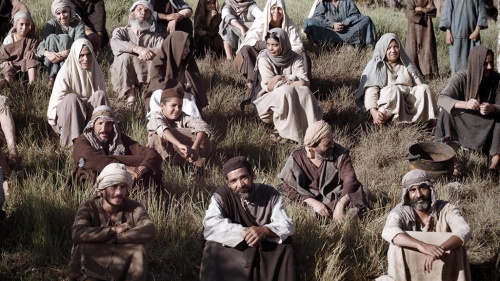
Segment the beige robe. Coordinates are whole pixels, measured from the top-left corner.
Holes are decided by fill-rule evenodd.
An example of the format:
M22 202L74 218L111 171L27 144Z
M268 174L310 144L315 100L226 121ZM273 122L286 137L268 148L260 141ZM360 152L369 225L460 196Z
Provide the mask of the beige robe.
M308 126L313 123L322 119L323 115L323 111L319 106L318 102L310 90L308 86L303 86L281 85L277 83L273 91L267 92L268 85L265 83L276 75L284 75L288 80L295 81L303 81L310 82L304 69L302 60L299 56L295 61L285 68L278 68L267 58L262 58L258 59L259 79L263 90L258 95L254 102L260 118L263 122L274 124L276 130L282 138L290 139L298 143L302 143L305 132Z
M116 28L113 32L110 44L114 57L113 63L110 68L112 85L114 90L120 98L124 97L125 93L134 86L143 83L149 82L150 78L150 71L152 60L148 61L139 60L138 54L133 53L133 48L137 46L144 47L155 51L162 47L163 38L158 34L153 32L145 31L138 36L130 26Z
M425 122L432 119L436 119L438 111L437 102L437 98L428 85L423 83L418 76L411 74L404 65L397 63L391 71L391 66L387 65L387 85L381 89L377 86L366 87L365 92L364 105L367 110L374 108L383 108L393 116L392 122Z
M203 132L207 134L207 138L202 143L199 148L199 159L193 163L196 166L203 167L211 154L212 150L212 146L208 138L211 133L210 127L205 121L200 118L190 116L184 113L176 120L170 123L160 111L151 112L151 115L147 124L147 128L149 133L148 138L148 147L153 148L160 154L163 159L171 158L180 165L184 165L187 160L179 153L178 148L164 138L164 131L169 130L181 143L190 147L192 146L196 138L196 134L199 132Z

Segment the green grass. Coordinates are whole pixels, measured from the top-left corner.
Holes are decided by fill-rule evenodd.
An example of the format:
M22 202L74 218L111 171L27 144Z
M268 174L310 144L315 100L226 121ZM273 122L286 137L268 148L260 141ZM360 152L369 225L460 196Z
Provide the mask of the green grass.
M383 274L387 269L386 253L388 245L380 236L387 214L401 200L400 179L409 168L405 159L409 146L425 138L425 132L416 126L396 126L375 130L367 123L365 113L359 112L354 102L354 95L361 72L371 56L371 50L341 47L330 51L308 46L313 62L313 76L311 88L316 94L325 113L325 119L333 126L336 141L350 148L358 178L370 192L373 199L372 208L362 220L356 219L337 225L316 219L312 210L290 201L286 208L297 225L294 240L299 266L300 280L369 280ZM148 280L197 280L202 251L201 232L203 216L211 194L225 180L221 174L221 163L235 155L247 155L254 164L258 181L273 185L278 184L277 176L287 157L296 146L289 143L274 145L268 139L269 126L258 120L254 107L247 107L244 112L240 112L238 103L248 95L243 79L239 76L231 62L207 59L198 62L209 89L208 93L210 104L204 111L205 120L214 128L213 140L215 147L213 161L202 175L182 174L180 168L170 163L163 163L164 182L169 194L163 198L148 197L143 192L134 191L130 197L147 204L149 212L157 228L157 238L151 243ZM0 227L0 280L63 280L71 249L70 230L77 207L94 195L92 189L76 192L72 201L64 202L58 190L64 185L72 167L71 150L58 150L58 139L46 122L46 111L50 94L45 76L40 78L33 92L27 93L25 83L17 82L14 87L0 93L11 97L22 164L13 172L10 188L11 194L4 207L9 215ZM459 152L458 158L469 174L460 180L462 187L458 190L447 187L444 181L437 182L438 196L459 206L473 231L473 239L467 246L474 280L498 280L500 276L500 213L497 203L500 199L498 184L486 176L487 160L484 155L471 152ZM369 9L361 8L362 12L371 16L376 25L378 36L390 31L398 34L403 43L406 39L407 22L402 12L381 8ZM112 102L117 110L125 132L145 144L147 137L143 110L131 115L123 109L123 101L117 101L114 93ZM444 43L444 33L437 30L437 18L435 24L441 77L428 82L436 94L446 85L449 76L449 63L448 50ZM108 32L126 23L130 1L106 1L108 17ZM31 9L39 33L50 17L50 0L25 1ZM288 12L300 29L312 1L289 0L287 4ZM482 32L483 44L495 50L498 31L493 21L489 21L490 28ZM109 67L112 57L111 52L107 51L99 55L100 65L109 82ZM195 1L190 0L191 7L196 7ZM112 92L108 81L108 93ZM264 1L260 0L259 5L264 6Z

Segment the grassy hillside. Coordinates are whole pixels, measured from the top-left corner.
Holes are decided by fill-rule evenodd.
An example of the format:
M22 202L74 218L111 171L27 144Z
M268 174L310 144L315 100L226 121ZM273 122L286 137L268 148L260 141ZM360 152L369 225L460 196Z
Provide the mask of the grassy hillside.
M311 85L325 112L325 119L333 126L337 142L351 149L355 169L361 182L370 190L373 201L372 209L363 220L355 219L340 225L317 220L310 209L288 201L287 210L295 221L297 230L294 239L299 266L300 280L370 280L382 274L387 270L386 253L388 245L380 236L387 214L400 200L400 179L409 168L405 159L409 146L428 137L423 129L416 126L393 126L376 130L368 123L364 113L359 112L354 102L354 95L362 70L371 56L372 50L341 47L331 51L306 44L313 61L313 79ZM239 109L239 102L248 95L243 79L237 74L231 62L207 59L197 62L209 89L208 93L210 104L204 112L204 119L214 127L213 142L216 148L213 161L203 175L182 174L180 168L169 163L163 165L165 187L170 195L164 198L147 197L139 190L133 191L131 197L147 204L149 212L157 227L157 237L150 248L149 280L197 280L203 245L200 238L203 218L210 196L217 185L225 183L221 171L221 163L232 156L245 154L255 165L257 181L273 185L280 183L276 176L295 145L288 143L276 145L270 142L268 136L269 127L259 120L253 107L249 107L242 113ZM47 77L41 77L33 92L27 92L26 82L17 82L13 88L2 90L1 94L11 97L22 164L11 175L10 193L5 206L8 216L0 227L0 280L63 280L71 249L70 230L77 207L92 196L92 189L78 192L69 203L62 200L59 190L64 184L72 168L71 151L58 149L58 139L46 121L46 111L50 94ZM460 206L473 231L473 239L467 246L474 280L498 280L500 276L500 214L498 204L500 197L498 183L488 178L485 172L487 165L486 155L464 151L457 156L467 171L466 177L460 179L461 189L448 188L445 181L437 182L438 197ZM362 12L371 16L376 25L378 36L388 32L396 32L405 43L407 23L404 13L383 8L368 9L362 8ZM123 109L123 101L119 101L111 94L124 130L129 135L143 143L147 140L145 115L142 109L133 114ZM435 93L439 93L448 80L450 71L448 49L444 42L444 33L436 30L438 45L439 68L442 76L429 82ZM115 27L125 25L132 0L107 0L106 5L108 16L107 26L110 34ZM49 0L25 0L31 10L39 33L51 16ZM300 29L310 7L310 1L288 0L288 13ZM490 21L490 28L482 32L483 44L495 50L498 31L494 22ZM111 51L99 54L100 65L107 79L112 58ZM196 1L190 0L191 7L196 7ZM259 6L264 7L264 1L258 0ZM112 93L108 78L108 93Z

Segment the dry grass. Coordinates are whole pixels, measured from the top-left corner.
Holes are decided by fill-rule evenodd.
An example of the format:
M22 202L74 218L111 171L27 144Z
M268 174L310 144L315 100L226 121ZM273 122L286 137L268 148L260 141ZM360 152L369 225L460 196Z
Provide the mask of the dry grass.
M311 210L292 202L286 206L298 229L294 237L299 266L300 280L369 280L384 273L387 265L385 255L388 245L380 236L387 214L400 200L399 181L408 168L405 158L408 146L424 138L424 132L416 126L396 126L375 130L367 123L365 114L358 111L354 102L354 95L360 74L371 55L371 50L359 50L342 47L330 50L308 46L313 62L313 79L311 88L316 93L325 112L325 119L333 125L337 142L350 148L359 179L370 190L373 200L372 209L363 220L354 219L340 226L317 220ZM201 223L210 195L218 184L224 183L219 164L235 155L247 155L255 165L258 181L274 185L280 182L276 176L295 145L287 143L275 145L268 141L267 133L269 128L258 119L254 108L249 107L242 113L239 109L239 102L248 94L241 77L237 75L231 62L206 59L198 63L209 88L210 105L204 112L206 121L214 127L213 140L217 149L212 162L203 175L182 174L180 168L168 163L163 164L164 182L170 195L164 198L147 197L139 191L133 192L132 197L148 205L149 212L157 227L157 237L151 246L149 280L197 280L202 250ZM32 93L27 93L24 83L17 83L14 88L1 92L12 99L22 165L12 174L11 193L5 207L8 217L0 228L0 280L63 280L71 248L70 229L77 206L92 196L91 189L77 193L71 202L63 202L58 191L64 183L72 167L70 152L57 149L58 139L46 122L45 114L50 94L46 78L42 77ZM485 175L486 156L470 152L462 152L457 156L468 172L468 177L460 179L462 186L459 190L446 187L444 181L437 184L439 197L460 206L473 231L473 239L467 247L475 280L498 280L500 276L500 215L497 203L500 199L498 185ZM401 12L380 8L370 10L362 8L363 13L370 15L376 24L379 36L386 32L396 32L405 43L406 20ZM145 144L146 138L144 111L133 115L123 110L121 102L113 99L125 132ZM449 60L443 32L437 32L440 73L444 76L429 82L436 94L445 86L449 75ZM108 16L108 31L125 23L130 0L106 1ZM39 31L51 16L49 10L50 0L28 0ZM300 27L310 6L302 1L290 0L287 4L289 14ZM498 32L491 21L490 28L482 33L484 44L494 49ZM107 77L112 55L108 51L99 55L100 64Z

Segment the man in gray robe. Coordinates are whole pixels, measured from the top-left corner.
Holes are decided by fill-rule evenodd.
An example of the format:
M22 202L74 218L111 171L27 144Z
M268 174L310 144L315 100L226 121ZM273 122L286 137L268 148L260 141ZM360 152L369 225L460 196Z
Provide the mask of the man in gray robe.
M351 162L349 150L334 142L331 128L324 120L313 123L307 130L304 139L304 147L299 148L292 152L278 177L283 180L283 188L287 197L295 201L306 204L312 208L319 216L331 218L339 222L343 220L347 210L349 216L364 211L365 203L365 197L362 185L358 180Z
M305 20L303 29L307 36L309 41L313 43L319 43L323 42L330 43L346 43L354 45L366 45L375 44L376 40L376 36L375 27L370 17L361 14L352 0L325 0L318 3L312 16Z
M113 63L110 68L112 85L119 98L127 98L126 106L133 109L136 104L136 88L150 80L150 70L152 61L161 46L163 39L158 33L151 32L150 29L153 21L152 16L153 6L148 2L143 0L135 1L130 9L128 25L124 27L119 27L114 30L110 42L111 47L114 57Z
M113 163L105 167L97 179L95 187L99 196L94 199L83 204L77 211L72 229L72 239L74 243L71 256L70 268L67 273L70 280L146 280L147 261L145 244L153 239L155 235L155 227L146 210L142 204L127 198L128 193L132 186L133 180L123 164Z
M223 166L223 171L228 183L218 188L212 197L203 222L203 235L206 240L200 272L200 277L202 281L210 280L215 281L292 281L296 280L295 266L295 260L291 236L294 232L295 227L292 221L285 212L283 199L277 190L270 186L253 182L254 176L251 164L242 156L229 159Z
M467 62L470 51L473 47L481 44L480 30L488 27L484 4L484 0L447 0L444 5L441 16L439 25L439 29L446 32L446 42L449 46L450 57L451 75L458 71L467 69Z
M471 280L470 273L464 246L471 239L471 231L457 207L446 201L436 200L436 192L430 178L426 172L421 170L412 170L403 177L402 184L402 201L390 212L381 236L390 243L388 254L388 275L380 277L376 281L395 280Z

